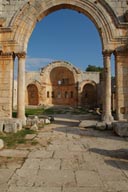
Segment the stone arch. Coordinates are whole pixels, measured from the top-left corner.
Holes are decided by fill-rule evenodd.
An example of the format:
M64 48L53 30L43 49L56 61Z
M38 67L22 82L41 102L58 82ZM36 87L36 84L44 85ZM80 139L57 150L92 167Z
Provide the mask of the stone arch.
M84 81L82 84L81 91L82 89L81 94L81 106L89 108L93 108L96 107L97 103L97 87L95 82L93 81L87 80L88 81Z
M53 69L59 67L63 67L67 69L72 72L75 84L76 82L77 84L77 74L80 74L81 72L78 68L74 67L71 63L64 61L54 61L48 64L48 65L41 69L41 73L42 79L44 76L44 82L46 79L46 77L50 76L47 74L50 74ZM50 79L49 80L50 82Z
M117 30L116 29L117 20L116 17L111 9L108 5L108 4L104 3L101 1L94 1L92 2L79 0L81 1L73 0L68 1L66 0L53 1L51 0L50 1L44 0L39 1L37 0L32 0L26 3L25 3L23 7L19 10L18 11L13 18L10 23L10 27L14 28L13 29L12 38L19 45L14 47L19 50L15 50L17 51L26 51L27 49L27 44L29 39L32 32L35 27L36 23L42 19L49 14L57 10L66 8L78 11L78 12L83 14L90 18L95 25L100 35L103 49L111 49L111 43L115 46L114 42L117 36L119 35Z
M36 85L37 84L30 83L32 84L28 84L27 89L28 101L28 105L38 105L39 103L39 98L38 89Z
M77 74L81 73L80 72L80 70L75 67L71 64L65 61L55 61L45 66L47 67L42 68L41 73L42 80L40 81L43 82L45 84L46 88L47 102L48 104L61 105L67 105L76 106L77 104L77 88L76 90L77 82Z

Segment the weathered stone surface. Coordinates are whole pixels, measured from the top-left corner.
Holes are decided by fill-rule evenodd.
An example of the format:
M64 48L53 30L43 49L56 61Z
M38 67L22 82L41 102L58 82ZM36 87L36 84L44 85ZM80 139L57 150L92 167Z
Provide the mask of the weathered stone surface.
M128 136L128 122L124 122L122 121L120 122L114 122L112 123L113 129L117 135L122 136Z
M0 156L3 157L27 157L27 156L29 152L27 150L23 150L9 149L5 149L1 151L0 152Z
M96 127L97 121L93 120L83 120L85 121L81 121L79 125L79 127L87 128L91 128Z
M4 142L1 138L0 141L0 151L4 146Z
M17 124L15 123L6 123L5 125L4 132L7 133L16 133L18 131L17 126Z
M36 131L38 130L38 127L36 123L32 125L30 129Z
M0 132L3 132L4 126L4 124L1 120L0 125Z
M96 125L96 129L101 130L106 130L107 127L105 122L97 122Z

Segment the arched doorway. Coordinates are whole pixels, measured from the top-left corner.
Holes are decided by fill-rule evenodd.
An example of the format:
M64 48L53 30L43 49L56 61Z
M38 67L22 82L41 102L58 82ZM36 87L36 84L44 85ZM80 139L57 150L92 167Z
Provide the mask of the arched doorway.
M38 105L39 103L38 90L36 86L37 85L31 84L27 86L28 98L28 105Z
M88 83L84 85L83 89L81 95L82 93L81 100L81 105L88 108L94 108L95 107L97 103L97 99L96 86L92 85L94 84Z

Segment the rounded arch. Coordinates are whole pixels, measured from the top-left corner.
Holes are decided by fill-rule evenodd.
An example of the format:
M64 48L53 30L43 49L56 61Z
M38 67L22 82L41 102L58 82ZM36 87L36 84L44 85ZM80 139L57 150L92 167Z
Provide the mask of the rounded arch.
M36 85L34 84L28 84L27 89L28 101L28 105L38 105L39 103L39 98L38 89Z
M97 87L95 82L93 81L84 81L86 82L82 83L82 87L81 98L81 105L88 108L92 108L96 107L97 103Z
M47 94L47 100L49 104L58 105L69 105L76 106L77 104L77 82L77 74L80 73L80 70L75 67L71 64L65 61L55 61L49 64L41 70L42 81L46 86L47 84L47 91L46 96Z
M70 63L65 61L54 61L48 64L48 65L41 69L41 76L43 76L47 75L47 79L48 81L48 74L51 74L52 70L59 67L65 68L71 72L73 76L74 82L75 83L77 83L77 74L80 74L81 73L80 69L79 69L75 67ZM45 79L46 81L46 78L44 78Z
M26 51L27 49L27 44L33 30L37 22L39 21L49 14L57 10L62 9L66 9L64 8L75 10L85 15L90 18L95 25L100 35L103 49L110 49L111 42L112 42L117 35L116 31L115 18L113 20L113 15L115 15L110 12L110 7L108 12L108 5L106 4L100 3L103 1L94 1L92 2L79 0L81 1L74 0L66 1L68 0L51 1L53 0L48 1L44 0L39 1L37 0L32 0L27 3L25 3L23 7L16 14L10 23L10 27L13 27L12 39L19 44L18 45L17 49L21 49L21 51Z
M83 89L86 84L91 84L96 90L96 83L94 81L90 80L85 80L81 82L80 87L82 91Z

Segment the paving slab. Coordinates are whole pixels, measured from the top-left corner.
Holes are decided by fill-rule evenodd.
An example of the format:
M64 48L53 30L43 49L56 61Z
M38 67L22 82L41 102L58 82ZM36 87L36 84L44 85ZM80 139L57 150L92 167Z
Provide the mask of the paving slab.
M27 156L29 152L28 150L24 150L10 149L5 149L1 151L0 152L0 156L5 157L27 157Z
M3 183L5 186L13 174L14 172L14 170L12 169L0 169L0 189L2 185L3 187Z
M80 187L103 187L103 184L99 176L98 172L92 171L88 171L78 170L80 171L76 171L76 175L77 185Z
M36 178L36 177L38 170L36 169L20 169L16 171L13 176L9 181L8 183L11 187L11 185L13 186L32 187L34 185Z
M43 169L46 170L44 169L49 170L59 170L61 166L61 160L59 159L44 159L40 161L40 169Z
M53 154L53 151L47 151L44 149L40 150L42 149L30 152L29 156L27 157L30 158L52 158Z
M40 186L50 187L54 187L69 186L76 187L76 184L74 172L69 170L39 170L37 177L36 176L35 186L39 187Z
M44 187L19 187L13 186L12 188L11 186L7 192L61 192L61 187L54 188L53 186L52 188L46 187L48 188Z

